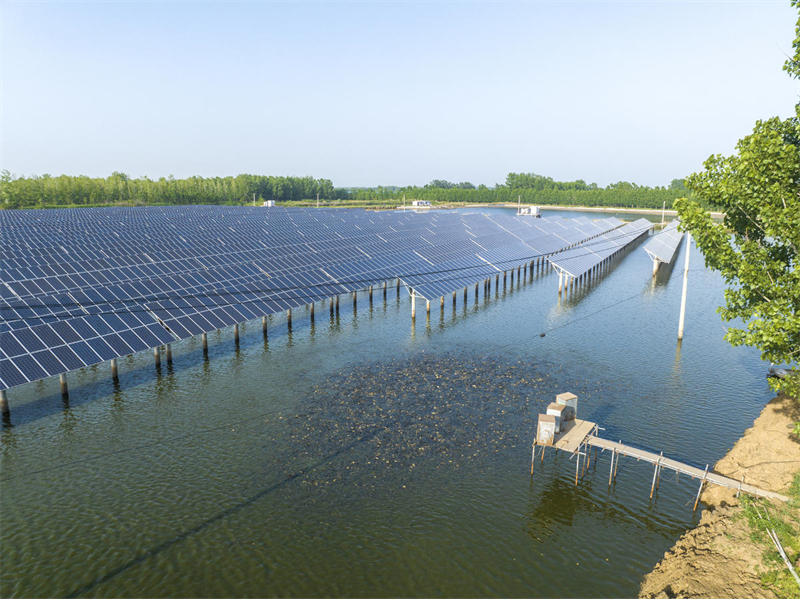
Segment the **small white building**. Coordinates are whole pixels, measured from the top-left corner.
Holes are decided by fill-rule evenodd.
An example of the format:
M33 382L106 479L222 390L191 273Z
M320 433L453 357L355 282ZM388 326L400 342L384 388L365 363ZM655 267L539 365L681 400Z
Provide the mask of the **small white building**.
M555 429L556 433L563 432L565 423L564 412L570 410L564 405L556 403L551 403L547 408L546 413L547 415L554 416L556 423Z
M540 208L537 206L529 206L524 207L519 207L517 215L522 215L533 216L538 218L542 216L541 215Z
M566 408L563 413L563 421L572 420L577 418L577 396L571 393L563 393L556 396L556 403L565 406Z
M415 200L413 201L412 202L412 206L415 207L428 207L432 206L430 201L420 200Z
M556 418L551 415L539 414L536 441L538 445L547 446L552 446L557 432L557 427Z
M275 207L276 203L275 200L267 200L263 202L263 206L266 207Z

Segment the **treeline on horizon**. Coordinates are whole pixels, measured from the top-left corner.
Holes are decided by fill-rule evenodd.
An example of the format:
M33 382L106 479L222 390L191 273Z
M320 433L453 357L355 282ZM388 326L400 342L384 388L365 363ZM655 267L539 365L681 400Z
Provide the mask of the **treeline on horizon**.
M197 176L184 179L166 178L136 178L117 172L106 178L67 175L16 177L4 170L0 182L0 206L4 209L19 209L119 205L179 205L196 204L245 205L268 200L289 204L319 198L329 206L331 201L340 202L398 204L418 199L440 204L475 203L515 203L518 199L527 204L651 208L661 208L664 202L670 207L675 199L688 193L681 179L675 179L666 187L649 187L627 182L619 182L603 187L581 181L561 182L533 173L510 173L504 183L493 187L436 180L425 186L358 188L336 188L330 180L310 177L284 177L241 174L236 176L206 178Z

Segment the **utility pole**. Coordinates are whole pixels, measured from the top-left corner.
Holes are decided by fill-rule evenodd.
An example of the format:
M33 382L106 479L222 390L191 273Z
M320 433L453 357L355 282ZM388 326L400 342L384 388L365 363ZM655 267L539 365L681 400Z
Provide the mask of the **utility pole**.
M686 254L682 293L680 312L679 322L678 341L682 340L683 336L685 316L685 312L688 280L689 265L691 238L691 234L687 233L686 248Z

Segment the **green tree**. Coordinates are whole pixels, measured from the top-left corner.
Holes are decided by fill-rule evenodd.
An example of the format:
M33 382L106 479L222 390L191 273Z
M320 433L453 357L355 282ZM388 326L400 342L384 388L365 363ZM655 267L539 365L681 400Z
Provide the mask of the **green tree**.
M694 197L726 211L724 221L718 224L695 200L679 199L675 203L683 228L692 234L708 265L722 274L728 286L725 292L725 305L718 310L725 322L741 318L746 326L728 328L726 338L733 346L744 345L759 348L763 360L787 364L796 371L800 353L800 272L798 268L800 241L800 103L795 108L795 116L784 120L777 118L757 122L753 132L738 142L734 156L712 155L704 164L704 170L687 178L686 182ZM773 381L774 388L783 390L796 398L800 398L800 375ZM794 57L786 62L785 69L795 78L800 78L800 18Z

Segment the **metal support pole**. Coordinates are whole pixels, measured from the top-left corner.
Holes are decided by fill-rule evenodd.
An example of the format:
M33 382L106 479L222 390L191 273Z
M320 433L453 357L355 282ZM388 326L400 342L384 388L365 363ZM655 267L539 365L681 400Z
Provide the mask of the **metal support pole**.
M429 317L430 315L430 300L426 300L426 312Z
M338 316L339 310L340 299L339 295L336 295L335 298L335 309Z
M238 325L238 323L234 325L234 333L235 341L238 345L240 338L239 323Z
M60 386L62 397L68 397L69 394L66 373L61 373L59 377L60 381Z
M313 301L310 305L310 320L313 322L315 319L315 304Z
M659 462L658 465L657 470L656 485L656 489L658 489L660 482L660 474L661 470L663 467L660 462L661 462L661 458L663 458L663 450L660 454Z
M558 289L560 295L562 293L563 283L563 272L560 271L559 274L559 284Z
M452 302L454 307L455 307L457 302L457 298L456 291L454 291L452 295Z
M586 443L585 447L587 452L587 454L585 462L586 466L585 471L588 471L590 467L591 463L591 450Z
M578 484L579 469L580 461L580 452L576 453L576 463L575 482L576 487Z
M207 333L202 333L202 344L203 350L206 354L208 351L208 344Z
M172 364L172 353L171 344L166 344L165 348L166 350L166 356L167 364Z
M370 303L372 303L373 297L373 287L371 284L369 287L369 297Z
M704 474L701 480L699 488L697 494L695 502L694 501L693 511L697 511L696 510L700 497L708 472L708 465L706 465Z
M117 359L115 358L110 361L112 380L116 382L118 382L119 378L118 377L118 368Z
M7 397L7 390L0 390L0 412L3 414L8 414L10 410L9 411L9 407Z
M397 296L399 299L400 291L400 278L398 277L396 282Z
M292 326L292 309L290 308L286 310L287 318L287 325L290 330ZM237 341L238 339L238 331L237 332ZM237 324L237 328L238 330L238 325Z
M650 498L651 499L652 499L653 493L655 488L656 480L658 472L660 460L660 457L655 464L654 472L651 485Z
M466 308L468 297L468 289L465 285L464 292L464 305Z
M415 319L416 311L416 295L415 290L412 289L411 298L411 315L413 321Z
M387 298L387 283L385 280L383 283L383 298L385 302Z
M531 469L531 476L533 475L535 460L536 441L532 444L532 448Z
M619 460L620 456L618 454L616 461L615 460L614 473L614 481L616 478ZM622 444L621 439L619 442L620 446Z
M690 253L691 234L687 234L686 248L685 267L683 275L683 284L681 302L679 322L678 340L682 340L684 329L685 311L687 291Z
M354 309L356 309L357 305L357 293L355 290L352 295Z
M154 350L154 354L155 364L157 367L161 365L160 348L155 346Z
M654 258L653 261L653 268L652 275L655 277L657 273L660 264L659 260Z
M613 470L614 470L614 464L616 453L616 449L613 449L611 455L610 467L609 476L609 487L611 486Z
M478 299L479 293L479 286L478 288L479 283L476 282L475 285L475 296L476 304Z
M262 319L262 331L265 338L268 336L267 316L263 316Z

